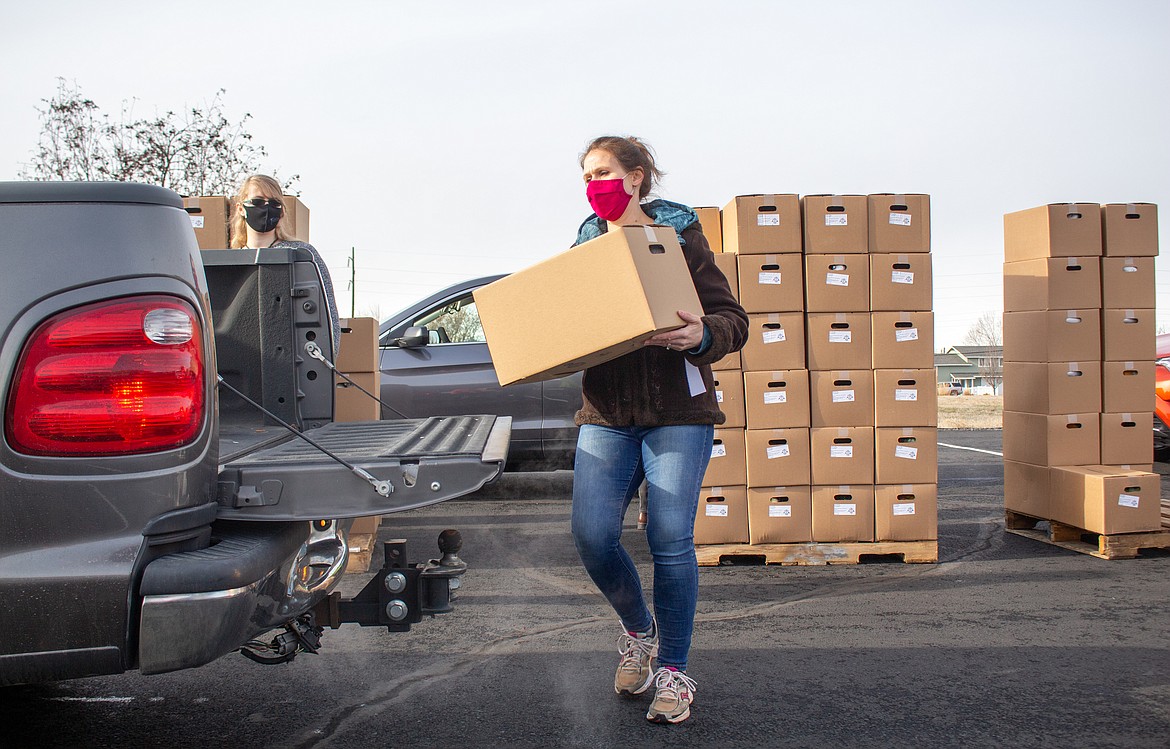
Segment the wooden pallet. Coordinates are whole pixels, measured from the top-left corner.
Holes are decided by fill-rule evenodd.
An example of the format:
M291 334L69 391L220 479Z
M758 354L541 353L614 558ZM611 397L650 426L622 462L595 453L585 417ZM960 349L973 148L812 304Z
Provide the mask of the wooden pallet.
M1010 533L1107 560L1137 558L1143 549L1159 549L1170 550L1170 500L1163 499L1161 505L1162 530L1136 533L1100 534L1055 521L1038 518L1009 510L1005 510L1005 530ZM1047 528L1037 528L1039 523L1047 523Z
M838 542L766 544L723 544L695 546L699 566L715 566L739 562L791 566L795 565L812 566L843 564L858 564L866 557L900 557L903 563L934 563L938 561L938 541L906 541L902 542Z
M347 537L347 541L349 545L349 559L345 570L346 574L359 573L365 573L369 571L374 549L377 543L377 534L381 519L379 516L358 518L354 521Z

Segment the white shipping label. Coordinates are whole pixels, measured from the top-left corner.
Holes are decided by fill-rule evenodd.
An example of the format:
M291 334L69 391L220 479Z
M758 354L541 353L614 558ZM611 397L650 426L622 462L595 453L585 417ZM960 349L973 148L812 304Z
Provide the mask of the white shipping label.
M1119 496L1118 505L1133 508L1139 508L1139 496L1121 493Z
M787 457L790 455L789 444L781 444L783 445L768 446L766 451L768 459L774 459L783 457Z
M782 285L782 274L779 272L760 272L758 278L759 285Z
M777 213L757 213L757 226L780 226L780 215Z
M916 448L903 445L898 445L895 449L895 457L913 460L916 460L918 449Z
M889 225L910 226L912 217L911 214L890 212L889 217Z
M717 389L715 392L717 403L723 403L723 391Z
M831 343L851 343L851 331L830 330L828 334L828 341Z
M779 342L784 342L786 338L784 329L777 330L765 330L763 333L763 343L768 344Z
M832 391L832 403L855 402L855 391L851 389L849 390Z
M200 216L190 215L189 218L193 229L204 229L204 217Z
M845 287L849 287L849 275L838 273L830 272L826 274L826 285Z
M897 284L902 284L913 285L914 281L914 273L910 271L898 271L896 270L891 272L891 282Z
M848 219L847 214L841 213L825 214L825 226L848 226Z
M782 404L787 402L786 391L768 391L763 394L763 401L765 405L776 404Z
M918 340L918 332L916 328L910 328L908 329L900 329L895 331L895 337L897 342L916 341Z
M787 518L792 516L792 507L788 505L770 505L768 509L768 517L783 517Z
M853 445L832 445L830 448L830 458L853 458Z
M834 516L857 516L857 506L853 503L834 503Z
M912 501L908 503L894 503L892 506L892 514L895 516L906 516L915 514L915 505Z
M895 401L917 401L917 389L895 389Z
M725 456L727 455L726 447L723 443L713 445L711 453L711 457L712 459Z
M705 512L706 516L711 517L728 517L728 508L725 504L710 503L706 505Z

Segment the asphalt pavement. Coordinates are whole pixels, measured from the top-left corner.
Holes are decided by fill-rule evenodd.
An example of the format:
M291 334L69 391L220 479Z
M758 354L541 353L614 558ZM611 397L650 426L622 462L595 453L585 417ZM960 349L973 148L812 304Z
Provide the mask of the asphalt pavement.
M449 526L461 529L469 570L454 613L426 621L406 635L353 627L327 632L323 651L282 666L261 666L233 655L197 670L147 677L136 673L0 691L6 717L3 747L235 746L240 747L781 747L1169 747L1170 734L1170 552L1152 552L1137 560L1107 561L1004 533L999 431L940 431L939 564L874 563L818 567L743 565L701 568L699 608L689 673L698 683L692 719L675 727L645 722L646 700L621 700L611 692L618 624L581 569L568 533L571 473L511 474L471 497L396 516L382 526L382 538L406 537L413 558L433 557L436 534ZM648 552L630 514L626 541L648 580ZM350 575L342 587L354 593L369 576Z

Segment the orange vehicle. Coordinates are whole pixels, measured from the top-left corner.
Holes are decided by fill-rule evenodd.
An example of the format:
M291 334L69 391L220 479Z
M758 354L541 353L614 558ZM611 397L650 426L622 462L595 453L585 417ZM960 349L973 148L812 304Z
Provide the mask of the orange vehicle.
M1159 334L1156 340L1156 351L1154 415L1153 432L1155 455L1160 460L1170 457L1170 334Z

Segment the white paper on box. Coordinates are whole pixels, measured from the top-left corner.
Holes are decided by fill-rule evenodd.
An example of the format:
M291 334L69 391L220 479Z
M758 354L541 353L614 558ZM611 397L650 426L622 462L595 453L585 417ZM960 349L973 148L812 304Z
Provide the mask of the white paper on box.
M786 391L770 391L763 393L763 401L766 405L773 404L781 404L787 402Z
M895 457L908 459L916 461L918 448L902 445L898 445L895 449Z
M763 331L763 343L768 344L785 341L786 339L785 331L782 329L777 330L767 330Z
M848 226L848 219L847 214L841 213L825 214L825 226Z
M688 360L684 360L684 369L686 373L690 393L691 397L695 397L706 392L706 385L698 368Z
M779 272L760 272L758 278L759 285L782 285L782 274Z
M715 393L717 403L723 403L723 391L719 390L716 390Z
M852 503L834 503L834 516L856 516L857 514L856 504Z
M906 516L915 514L915 505L912 501L907 503L894 503L892 506L892 514L895 516Z
M891 212L889 215L889 225L909 226L911 225L912 215L904 213L897 213Z
M853 449L852 445L832 445L830 448L830 458L853 458Z
M783 445L768 446L766 450L768 459L772 459L790 456L789 444L781 444Z
M723 443L713 445L711 453L711 457L712 459L725 456L727 455L726 447Z
M910 271L898 271L896 270L891 272L891 283L912 285L914 282L914 273Z
M916 328L911 328L909 329L900 329L895 331L895 338L897 342L916 341L918 340L918 332Z
M829 285L845 287L849 287L849 275L838 273L830 272L826 274L826 285Z
M1122 493L1119 496L1118 505L1133 508L1139 508L1139 496Z
M851 389L847 390L833 391L832 396L832 402L836 403L847 402L855 402L855 391Z
M792 517L792 509L790 505L770 505L768 509L768 517Z
M830 330L828 334L828 341L831 343L851 343L851 331Z
M191 225L193 229L203 229L205 224L204 223L204 217L200 216L190 215L190 219Z
M780 215L777 213L757 213L757 226L780 226Z
M711 517L728 517L728 508L725 504L709 503L706 505L705 512L706 516Z
M917 389L895 389L895 401L917 401Z

